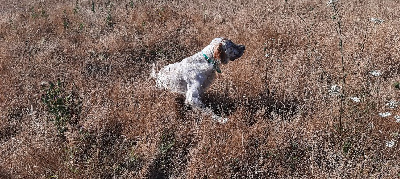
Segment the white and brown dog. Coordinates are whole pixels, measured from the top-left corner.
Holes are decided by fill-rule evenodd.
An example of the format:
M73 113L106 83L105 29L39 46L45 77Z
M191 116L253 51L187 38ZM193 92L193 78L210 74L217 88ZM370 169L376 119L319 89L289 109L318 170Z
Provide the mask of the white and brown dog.
M151 76L156 79L156 87L165 89L186 95L185 104L187 104L196 107L204 108L204 105L201 101L201 97L206 89L214 80L217 72L222 73L219 68L219 64L226 64L230 61L237 59L243 55L245 49L245 45L237 45L230 40L225 38L214 38L211 43L202 50L192 56L186 58L179 62L172 64L166 66L156 73L153 65Z

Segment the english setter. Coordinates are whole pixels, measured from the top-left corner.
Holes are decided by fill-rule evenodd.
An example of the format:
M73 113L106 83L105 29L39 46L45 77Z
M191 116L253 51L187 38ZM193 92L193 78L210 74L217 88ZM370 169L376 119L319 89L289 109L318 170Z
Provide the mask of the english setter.
M205 107L201 100L201 97L206 89L214 80L217 73L221 73L221 69L219 68L219 64L226 64L230 61L240 58L243 54L245 50L245 45L237 45L230 40L225 38L215 38L201 51L176 63L165 66L156 74L154 64L153 65L151 76L156 79L156 86L174 92L184 94L186 98L185 100L185 104L205 109Z

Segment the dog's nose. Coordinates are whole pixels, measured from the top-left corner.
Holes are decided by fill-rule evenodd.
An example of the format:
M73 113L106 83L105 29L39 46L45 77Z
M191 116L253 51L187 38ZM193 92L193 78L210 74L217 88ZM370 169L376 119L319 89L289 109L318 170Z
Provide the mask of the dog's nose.
M239 45L239 49L244 51L245 50L245 46L243 45Z

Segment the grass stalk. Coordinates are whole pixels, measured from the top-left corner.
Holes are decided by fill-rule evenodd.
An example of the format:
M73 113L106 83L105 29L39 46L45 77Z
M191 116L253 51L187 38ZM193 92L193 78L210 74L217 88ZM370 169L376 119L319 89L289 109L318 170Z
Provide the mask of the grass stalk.
M341 79L342 84L341 87L340 103L339 116L339 131L342 131L343 127L342 123L344 115L344 109L346 93L346 77L345 62L344 55L343 36L343 24L342 19L339 13L338 5L338 1L331 1L330 4L334 13L333 17L331 18L335 21L336 19L336 31L339 36L339 44L338 42L340 52L341 64L341 70L342 74Z

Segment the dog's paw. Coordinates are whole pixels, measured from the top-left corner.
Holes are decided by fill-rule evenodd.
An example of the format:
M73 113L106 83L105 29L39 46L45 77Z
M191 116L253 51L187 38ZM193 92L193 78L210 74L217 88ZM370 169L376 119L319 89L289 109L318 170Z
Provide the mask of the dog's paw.
M220 123L224 124L224 123L228 122L229 119L227 118L222 117L217 115L213 112L211 108L194 108L198 110L199 110L204 114L210 115L213 120Z
M228 122L229 119L227 118L221 117L216 115L212 115L212 119L215 120L215 121L220 123L223 124L227 122Z

